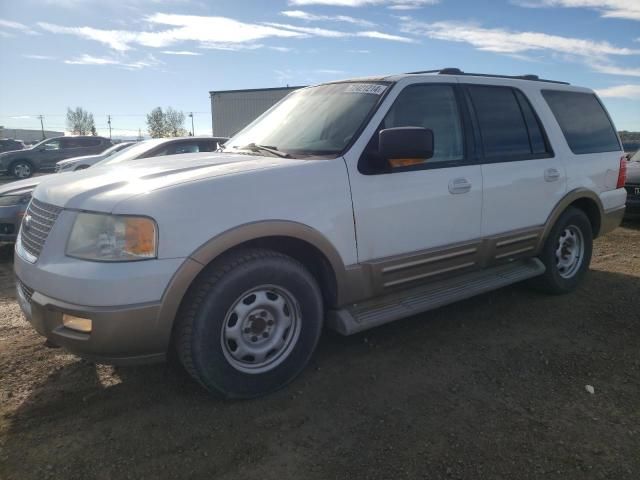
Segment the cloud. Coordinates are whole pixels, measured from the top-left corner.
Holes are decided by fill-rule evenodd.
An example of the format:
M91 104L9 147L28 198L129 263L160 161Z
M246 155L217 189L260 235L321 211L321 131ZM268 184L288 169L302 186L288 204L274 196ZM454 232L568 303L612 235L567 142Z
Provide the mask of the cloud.
M114 50L122 52L130 50L136 45L157 48L165 48L175 44L190 41L198 43L207 48L215 48L221 46L239 45L271 37L287 38L307 36L302 33L294 31L275 28L267 25L244 23L225 17L215 17L184 15L176 15L159 13L144 18L150 24L172 27L157 31L135 31L98 29L91 27L68 27L42 22L38 23L39 27L51 33L68 34L102 43Z
M634 20L640 20L640 1L636 0L514 0L513 3L525 7L532 8L553 7L576 8L588 8L598 10L602 17L611 18L618 18Z
M275 27L288 29L314 36L332 38L361 37L408 43L414 43L413 39L407 37L389 34L376 31L367 31L349 32L313 27L302 27L286 24L272 23L268 23L265 25L270 25Z
M623 47L617 47L605 41L597 41L553 35L536 32L521 32L499 28L485 28L472 23L447 21L431 23L418 22L402 17L405 21L400 29L404 32L419 35L423 35L434 39L467 43L482 51L510 54L539 51L550 51L565 54L589 57L600 57L608 55L637 55L640 51Z
M628 76L640 77L640 67L622 67L614 65L607 63L603 63L591 62L589 65L593 70L602 73L615 75Z
M30 35L38 35L38 33L27 26L23 24L18 22L0 19L0 28L3 28L22 33Z
M310 22L317 21L343 22L366 27L370 27L375 26L375 23L365 20L343 15L336 15L332 16L328 15L319 15L299 10L287 10L280 12L283 15L292 18Z
M166 50L161 52L161 53L170 55L189 56L198 56L202 55L201 53L190 51L181 50L183 51L176 51Z
M640 85L636 84L629 84L625 85L621 85L602 89L595 90L600 97L607 98L621 98L635 100L640 100Z
M353 50L348 50L349 53L364 54L370 54L371 52L370 50L362 49L351 49Z
M414 43L415 40L407 37L389 34L376 31L363 31L361 32L357 32L355 35L359 37L362 37L394 41L408 43Z
M127 52L141 46L160 49L164 52L193 51L189 49L180 50L169 48L189 42L193 43L200 48L232 51L249 50L266 47L261 41L273 38L294 38L298 39L311 37L338 38L357 37L409 43L414 41L407 37L371 30L351 32L317 27L264 22L259 24L245 23L226 17L183 15L157 13L144 18L144 22L151 25L152 29L139 31L99 29L87 26L74 27L64 26L39 21L38 26L49 33L71 35L100 43L120 53ZM273 49L283 51L285 47L273 47Z
M357 7L383 5L391 9L402 10L406 10L415 9L434 4L439 3L439 0L289 0L289 4L298 6L317 5L351 7Z
M44 55L32 54L24 54L26 55L21 55L25 58L33 59L38 60L54 60L57 58L53 56Z
M158 66L162 63L150 54L145 58L147 59L130 62L110 57L98 57L87 54L84 54L79 57L65 60L64 63L71 65L83 65L106 66L117 66L129 70L139 70L145 68Z

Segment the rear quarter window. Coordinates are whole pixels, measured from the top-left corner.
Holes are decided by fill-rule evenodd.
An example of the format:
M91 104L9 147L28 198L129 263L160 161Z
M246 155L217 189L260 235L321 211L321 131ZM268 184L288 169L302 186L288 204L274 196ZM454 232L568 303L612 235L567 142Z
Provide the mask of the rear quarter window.
M601 153L622 150L614 127L606 111L596 96L590 93L549 90L543 90L542 94L553 113L573 154Z

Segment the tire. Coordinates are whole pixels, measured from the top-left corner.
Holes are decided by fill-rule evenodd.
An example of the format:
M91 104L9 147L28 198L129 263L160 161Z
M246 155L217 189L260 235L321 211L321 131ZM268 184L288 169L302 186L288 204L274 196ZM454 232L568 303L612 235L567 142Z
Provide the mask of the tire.
M533 286L552 294L564 294L573 291L580 283L588 270L592 254L593 236L591 224L586 214L581 210L570 206L561 215L552 229L544 245L539 257L547 269L544 274L532 280Z
M25 179L30 177L34 174L34 169L32 165L29 161L23 160L19 160L12 163L10 167L10 174L16 178Z
M243 249L223 256L206 268L190 288L182 303L178 314L174 338L178 358L190 375L212 394L226 398L251 398L264 395L279 389L291 382L304 368L313 354L321 333L323 321L323 303L320 289L315 279L301 263L285 255L273 251L260 249Z

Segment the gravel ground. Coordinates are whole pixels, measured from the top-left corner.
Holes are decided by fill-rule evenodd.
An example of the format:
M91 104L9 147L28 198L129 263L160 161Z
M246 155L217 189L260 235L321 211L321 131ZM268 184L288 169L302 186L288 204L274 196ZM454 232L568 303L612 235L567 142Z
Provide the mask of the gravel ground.
M579 478L638 479L640 470L640 223L629 223L596 242L592 270L582 287L572 295L552 297L514 286L351 337L326 333L310 366L291 386L264 399L228 403L209 398L178 366L119 368L90 364L59 349L50 349L22 318L14 299L11 248L0 248L0 479L62 478L95 479L135 478L298 479L502 478L506 479Z

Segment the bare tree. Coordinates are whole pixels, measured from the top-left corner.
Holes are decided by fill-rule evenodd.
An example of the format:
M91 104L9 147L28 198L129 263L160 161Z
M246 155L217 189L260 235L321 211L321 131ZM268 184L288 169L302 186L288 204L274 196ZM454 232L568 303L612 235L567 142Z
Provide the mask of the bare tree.
M95 128L95 124L93 114L80 107L76 107L75 111L70 108L67 109L67 116L66 120L67 124L67 128L73 135L87 135L91 134L96 135L97 133Z
M183 112L175 110L171 107L167 107L165 114L165 119L170 135L174 137L183 136L187 136L187 132L184 126L185 116Z
M149 134L152 138L160 138L169 136L168 126L167 125L164 112L163 112L161 107L157 107L150 112L147 116L147 126Z

